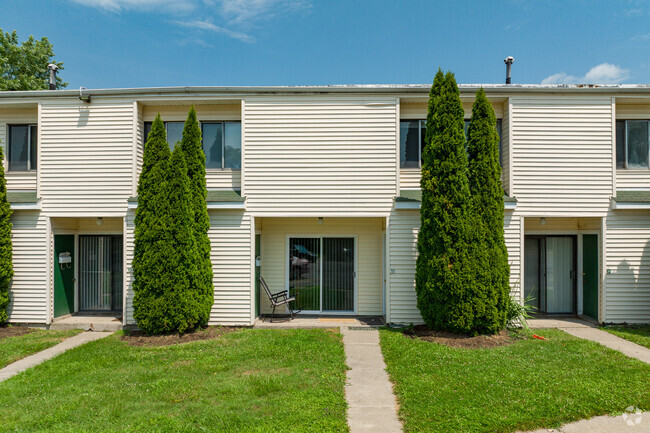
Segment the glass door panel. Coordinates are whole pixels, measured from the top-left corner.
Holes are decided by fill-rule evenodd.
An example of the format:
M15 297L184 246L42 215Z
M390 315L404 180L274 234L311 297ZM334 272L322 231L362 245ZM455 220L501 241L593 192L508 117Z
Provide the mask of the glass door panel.
M553 236L546 238L546 313L570 313L574 312L574 277L573 273L574 263L574 238L570 237Z
M355 267L354 238L332 238L328 237L323 239L323 248L322 261L323 265L322 286L323 311L354 311L354 269Z
M321 307L320 288L321 281L320 274L321 265L320 261L321 242L321 238L290 238L289 243L289 292L290 296L296 295L298 307L305 311L320 311Z

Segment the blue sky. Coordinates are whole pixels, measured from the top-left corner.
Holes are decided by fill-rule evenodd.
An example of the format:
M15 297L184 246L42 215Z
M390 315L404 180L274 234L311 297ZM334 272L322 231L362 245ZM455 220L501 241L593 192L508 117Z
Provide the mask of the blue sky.
M57 60L65 61L61 76L73 87L98 88L168 86L302 85L402 83L430 83L438 67L453 71L460 83L501 83L504 79L504 57L514 56L513 83L650 83L650 1L555 1L533 0L487 1L331 0L0 0L0 27L5 31L17 30L21 41L31 34L36 37L47 36L54 46Z

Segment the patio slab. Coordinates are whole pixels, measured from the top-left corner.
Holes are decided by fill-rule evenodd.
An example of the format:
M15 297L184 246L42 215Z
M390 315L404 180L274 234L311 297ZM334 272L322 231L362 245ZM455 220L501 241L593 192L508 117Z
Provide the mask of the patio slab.
M97 314L75 314L54 319L48 329L55 330L66 330L79 329L87 331L106 332L114 332L122 329L123 325L119 318L111 315Z
M626 413L615 417L607 416L600 416L564 425L558 429L539 429L529 433L633 433L650 432L650 412Z

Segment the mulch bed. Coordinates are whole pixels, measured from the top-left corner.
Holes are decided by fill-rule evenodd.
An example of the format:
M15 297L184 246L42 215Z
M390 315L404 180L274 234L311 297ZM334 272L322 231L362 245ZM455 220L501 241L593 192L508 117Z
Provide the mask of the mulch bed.
M508 330L502 330L499 334L491 335L486 335L470 336L443 331L430 330L426 325L419 325L405 330L403 335L415 339L443 344L451 347L471 349L478 348L492 348L511 344L521 339L523 337L513 336Z
M231 327L210 326L204 329L182 334L157 335L149 336L141 331L128 331L120 338L132 346L166 346L185 343L195 341L214 339L235 331L241 328Z
M0 339L19 336L34 332L34 329L29 328L24 326L5 326L0 328Z

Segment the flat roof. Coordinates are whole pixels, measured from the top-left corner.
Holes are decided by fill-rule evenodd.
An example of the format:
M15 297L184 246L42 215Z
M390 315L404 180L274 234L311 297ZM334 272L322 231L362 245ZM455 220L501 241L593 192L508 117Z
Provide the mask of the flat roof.
M293 86L194 86L88 89L83 89L84 95L97 96L180 95L185 94L204 95L215 94L244 95L277 94L298 94L303 93L318 94L341 93L378 94L427 94L432 84L356 84L353 85ZM459 84L461 93L474 93L481 87L491 94L547 93L650 93L650 84L555 84L551 85L535 84ZM0 98L79 97L79 89L64 89L66 90L8 91L0 91Z

